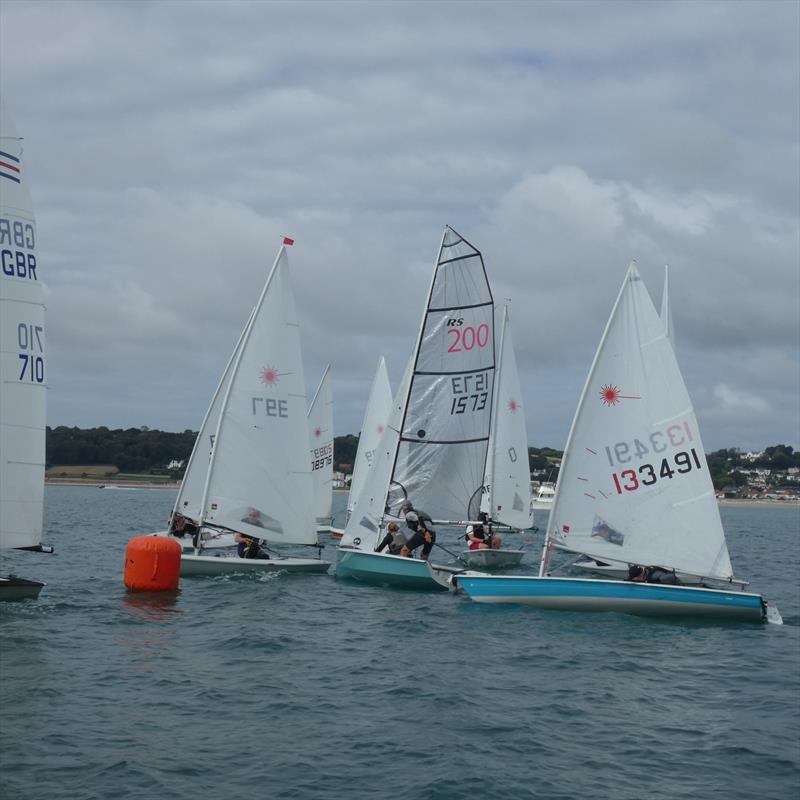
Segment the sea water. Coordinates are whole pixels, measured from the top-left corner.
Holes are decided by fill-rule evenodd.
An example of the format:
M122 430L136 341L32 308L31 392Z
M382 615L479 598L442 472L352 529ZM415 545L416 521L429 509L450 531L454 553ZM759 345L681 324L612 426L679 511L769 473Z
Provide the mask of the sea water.
M38 600L0 604L0 783L3 799L89 800L112 798L309 798L441 800L448 798L795 798L800 791L800 626L798 508L722 508L734 569L781 609L784 626L648 619L611 613L587 614L474 604L462 596L381 589L339 581L332 576L276 575L183 579L178 595L146 596L128 593L121 582L127 540L163 527L175 496L172 490L113 491L87 487L46 487L45 541L58 549L55 556L16 553L4 558L3 568L48 582ZM527 548L525 571L535 571L542 534L508 535L509 543ZM454 535L441 537L447 549L460 549ZM340 516L346 496L338 494L334 506ZM335 562L333 541L323 555Z

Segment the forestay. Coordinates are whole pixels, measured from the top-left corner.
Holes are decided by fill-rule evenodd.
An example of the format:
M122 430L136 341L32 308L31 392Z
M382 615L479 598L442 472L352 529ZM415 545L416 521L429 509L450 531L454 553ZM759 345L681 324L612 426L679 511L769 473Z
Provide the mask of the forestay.
M595 356L567 442L547 534L548 540L597 558L646 565L656 565L698 575L726 579L732 575L728 551L693 407L685 386L663 321L659 316L633 263L628 271Z
M226 395L233 366L239 353L243 339L252 319L253 311L247 322L230 357L202 423L186 468L176 500L173 513L179 513L199 524L202 514L202 498L213 451L214 439L219 421L223 400Z
M0 549L35 547L41 542L45 460L46 389L47 382L45 316L40 268L37 251L37 231L23 158L22 142L2 100L0 100L0 254L3 260L0 275Z
M313 514L317 523L330 523L332 507L333 465L333 401L330 380L330 365L327 365L308 412L308 427L310 447L309 455L314 487L314 507Z
M528 443L525 413L521 400L521 389L510 326L508 309L506 305L503 314L496 382L494 417L491 430L491 444L486 482L487 490L487 508L493 521L521 529L530 528L534 522L531 507L530 472L528 454Z
M450 228L446 227L443 237L417 342L395 461L390 482L389 508L396 513L406 498L436 518L457 520L475 517L479 513L488 446L492 409L495 361L494 352L494 307L481 253Z
M288 259L282 246L259 299L232 367L230 380L223 398L204 495L204 520L211 524L277 542L316 544L316 534L313 522L313 485L308 459L309 450L305 391L299 329L288 271Z
M371 388L360 433L357 452L354 464L348 500L347 511L348 521L352 514L369 472L381 437L384 431L392 409L392 394L384 357L380 356Z

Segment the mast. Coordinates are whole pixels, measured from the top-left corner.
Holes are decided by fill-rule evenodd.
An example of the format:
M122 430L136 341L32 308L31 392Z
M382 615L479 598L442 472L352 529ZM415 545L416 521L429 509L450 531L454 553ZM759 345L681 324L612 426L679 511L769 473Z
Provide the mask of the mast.
M408 402L410 398L419 357L419 353L427 317L427 313L430 306L433 290L439 267L439 262L447 231L452 229L446 225L443 232L437 257L437 263L431 278L425 309L421 320L415 345L413 361L405 395L403 399L403 412L398 432L398 437L395 447L394 458L390 475L390 480L387 486L384 501L384 509L386 504L397 465L399 450L408 410ZM383 513L380 521L382 526L385 513Z
M240 350L245 335L255 314L255 308L253 308L230 356L203 419L184 473L184 477L177 495L170 519L170 527L176 513L181 513L179 506L182 499L187 480L194 465L195 459L201 448L206 426L215 404L224 386L230 383L230 369ZM211 461L216 438L214 435L210 443L209 458L209 463L206 468L206 476L207 476ZM201 504L201 516L203 506Z
M508 312L508 305L504 303L500 343L498 351L500 357L494 361L496 365L493 409L490 425L490 445L487 457L490 466L488 470L489 480L488 494L489 498L489 518L492 518L494 506L494 496L496 456L496 450L495 441L491 439L493 431L496 437L497 418L500 395L499 389L502 385L502 378L503 352Z
M561 477L564 473L567 462L571 455L572 443L577 421L593 378L597 362L601 353L619 305L636 264L635 260L630 263L626 276L619 291L595 354L582 391L579 400L570 428L561 463L554 497L548 520L540 563L539 576L544 576L549 558L550 541L557 524L556 513L559 509L559 496L562 484Z

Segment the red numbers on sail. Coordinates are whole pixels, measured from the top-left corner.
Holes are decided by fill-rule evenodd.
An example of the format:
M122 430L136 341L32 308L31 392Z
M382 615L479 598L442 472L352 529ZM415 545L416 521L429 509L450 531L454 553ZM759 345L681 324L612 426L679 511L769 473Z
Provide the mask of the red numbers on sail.
M641 465L636 469L625 469L618 473L611 473L614 485L618 494L637 490L641 486L652 486L659 480L670 480L678 474L684 474L696 469L701 469L701 463L696 451L693 447L691 450L678 452L672 457L672 462L667 458L663 458L659 466L647 463Z
M473 350L476 346L483 349L488 344L489 338L489 327L487 323L482 323L476 328L473 326L467 326L463 328L448 328L447 333L453 335L453 340L446 352L451 353Z

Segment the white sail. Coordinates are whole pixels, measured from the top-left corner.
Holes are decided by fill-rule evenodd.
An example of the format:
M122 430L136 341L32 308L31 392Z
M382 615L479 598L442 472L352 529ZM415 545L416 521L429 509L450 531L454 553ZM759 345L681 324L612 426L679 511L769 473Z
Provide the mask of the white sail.
M309 454L314 486L314 507L313 514L318 524L330 524L332 507L333 469L333 401L330 383L330 365L327 365L308 412L308 425L310 448Z
M506 305L503 315L497 371L497 387L495 393L494 419L491 432L491 444L487 474L487 508L493 521L521 529L533 526L533 516L531 508L530 471L529 465L527 429L521 397L521 389L510 327L508 309Z
M392 399L391 388L384 358L381 356L375 373L364 416L353 471L348 499L347 512L348 520L352 514L373 461L378 444L384 431L392 409Z
M669 292L669 267L665 264L664 280L661 310L660 317L665 328L666 335L672 343L673 349L675 345L674 332Z
M266 282L232 367L230 380L223 398L204 494L202 522L278 542L315 544L317 540L313 517L313 485L308 459L308 435L305 391L299 329L289 276L287 254L282 246Z
M233 366L254 312L252 312L242 331L223 373L202 423L186 468L174 507L173 514L177 512L197 523L202 516L202 499L213 449L214 439L218 424L223 401L228 387Z
M47 369L46 361L45 313L41 272L37 254L37 231L23 158L22 142L2 100L0 100L0 343L0 549L35 547L41 542L44 485Z
M399 434L404 413L406 400L412 376L414 359L413 354L407 365L391 407L387 422L376 447L372 461L339 545L358 549L372 551L378 543L381 523L386 509L387 494L399 441Z
M443 237L417 342L413 369L390 486L389 507L396 512L406 498L436 519L474 519L479 514L488 447L494 388L494 305L480 252L450 228L446 226Z
M726 579L732 575L728 551L695 414L666 331L634 264L630 265L593 362L566 445L555 500L548 524L547 540L600 559L647 565L655 565L701 576Z

